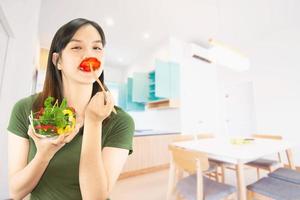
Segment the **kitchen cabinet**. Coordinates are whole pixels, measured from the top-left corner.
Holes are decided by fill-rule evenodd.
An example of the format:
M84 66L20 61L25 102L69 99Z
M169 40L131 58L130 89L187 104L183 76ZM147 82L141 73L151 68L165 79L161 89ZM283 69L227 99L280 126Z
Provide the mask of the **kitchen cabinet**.
M148 73L136 72L137 73L133 73L132 97L132 101L134 102L145 103L149 101L149 85L150 85L149 81L149 77Z
M143 72L133 74L132 100L134 102L144 103L148 103L147 106L150 109L174 107L178 107L177 102L179 98L179 86L180 82L179 77L180 77L179 70L179 63L161 61L156 59L155 64L155 70L151 71L148 73L141 73ZM175 98L176 103L173 102Z
M159 60L155 60L155 70L148 73L133 73L133 102L147 102L156 101L162 99L179 99L179 88L180 76L179 72L180 68L178 63L172 62L167 62Z
M178 99L179 97L179 88L180 76L179 72L180 68L179 64L174 62L165 62L160 60L156 60L155 63L155 85L156 89L155 92L155 96L163 98L172 99Z
M154 101L148 103L147 106L148 109L160 109L173 108L177 108L181 105L180 104L179 100L171 99L164 99L160 100Z
M133 153L129 156L121 174L119 178L124 178L151 172L159 170L168 168L169 160L170 162L170 157L168 149L168 145L174 141L176 137L178 137L179 133L173 133L175 134L157 135L135 136L133 139Z
M146 103L155 101L163 99L164 98L157 97L156 92L157 94L157 90L162 90L165 86L166 88L165 83L160 83L158 88L156 81L156 76L157 72L154 70L148 73L144 73L142 72L133 74L133 92L132 90L133 96L133 101L136 102ZM165 73L164 74L159 76L167 76L164 78L168 78L170 74Z
M127 111L144 111L145 109L145 105L144 103L134 102L133 99L133 80L132 78L128 78L127 83L124 83L120 85L119 90L119 103L120 107L121 107Z
M126 110L127 94L127 84L125 83L121 83L119 86L118 104L119 106L125 110Z
M148 97L148 102L151 102L163 99L163 98L157 96L156 94L158 89L159 89L156 83L157 70L156 72L155 70L148 73L149 86L148 87L149 94Z

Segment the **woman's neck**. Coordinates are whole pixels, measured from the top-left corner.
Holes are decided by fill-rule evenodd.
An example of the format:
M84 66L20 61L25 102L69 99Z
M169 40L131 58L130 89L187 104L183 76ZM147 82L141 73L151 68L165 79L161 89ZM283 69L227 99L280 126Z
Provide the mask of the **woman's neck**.
M76 111L77 115L79 115L79 117L84 118L84 115L85 109L91 97L92 93L92 89L93 85L91 84L87 84L73 83L75 82L69 83L65 82L63 83L64 93L64 97L65 97L67 101L69 106L73 107Z

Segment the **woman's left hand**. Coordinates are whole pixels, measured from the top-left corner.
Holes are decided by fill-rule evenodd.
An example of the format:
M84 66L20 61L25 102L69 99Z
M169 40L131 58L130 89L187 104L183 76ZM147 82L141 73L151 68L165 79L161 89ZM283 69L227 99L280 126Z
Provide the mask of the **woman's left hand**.
M101 122L110 115L114 106L114 101L112 96L110 92L108 90L106 93L106 103L104 106L105 100L105 95L103 92L99 92L94 95L87 106L85 112L85 118L94 122Z

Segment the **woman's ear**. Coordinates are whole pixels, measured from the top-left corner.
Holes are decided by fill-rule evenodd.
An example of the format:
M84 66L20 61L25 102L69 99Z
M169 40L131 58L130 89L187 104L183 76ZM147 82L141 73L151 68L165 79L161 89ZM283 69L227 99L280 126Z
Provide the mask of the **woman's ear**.
M55 52L52 54L52 61L53 65L57 67L58 70L62 70L61 69L59 62L59 54Z

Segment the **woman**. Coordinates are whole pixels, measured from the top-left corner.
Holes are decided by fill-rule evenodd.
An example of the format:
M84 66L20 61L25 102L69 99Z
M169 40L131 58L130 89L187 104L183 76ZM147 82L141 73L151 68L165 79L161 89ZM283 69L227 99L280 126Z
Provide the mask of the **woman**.
M114 102L110 93L106 93L106 97L104 101L104 95L91 72L83 72L78 67L83 59L89 57L94 57L101 61L103 57L105 42L105 36L101 27L94 22L84 19L75 19L61 27L54 36L50 49L45 82L42 92L20 100L14 106L8 128L9 133L9 174L10 194L13 199L23 199L27 194L31 194L31 199L54 200L52 199L67 200L86 199L90 200L107 199L118 177L127 158L128 154L132 153L132 140L134 129L134 123L131 117L120 108L115 107L117 114L111 113L114 106ZM29 127L28 117L31 110L36 111L42 106L44 101L49 95L60 101L65 97L70 107L75 108L77 119L83 119L77 125L75 130L67 136L61 135L56 139L40 139ZM102 67L95 72L103 84L104 75Z

